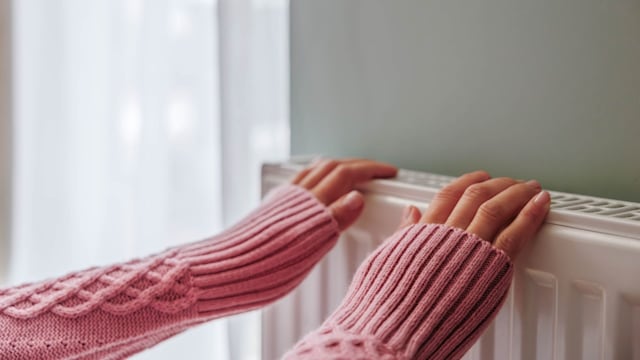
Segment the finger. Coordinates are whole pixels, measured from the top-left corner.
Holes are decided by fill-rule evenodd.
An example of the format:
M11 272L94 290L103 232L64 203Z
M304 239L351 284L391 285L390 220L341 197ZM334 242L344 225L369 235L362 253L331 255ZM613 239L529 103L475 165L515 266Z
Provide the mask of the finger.
M396 176L398 169L397 167L387 163L369 160L355 159L344 163L344 167L348 168L347 175L352 177L354 184L363 182L378 178L387 178Z
M327 162L331 160L319 158L314 161L306 168L298 172L291 181L291 183L296 185L300 184L303 179L308 176L311 171L319 166L324 162ZM366 159L358 158L345 158L338 161L341 163L350 163L358 161L362 161Z
M530 199L541 190L526 183L520 183L510 187L483 204L479 208L470 224L466 230L488 241L493 242L494 238L498 231L512 221Z
M518 215L513 222L504 229L497 237L495 244L496 247L503 250L513 261L523 246L534 237L536 233L542 225L550 207L550 197L548 192L544 191L538 194L532 199L527 204Z
M310 167L304 169L303 170L298 172L291 181L292 184L297 185L311 172L312 168Z
M355 222L361 213L364 207L364 198L358 191L351 191L330 205L329 210L332 216L338 224L340 231L343 231Z
M455 206L445 223L450 226L465 229L471 222L480 206L484 203L509 187L517 183L516 180L508 178L495 178L479 183L473 184L466 188L461 198Z
M310 191L322 202L326 204L331 203L352 189L357 184L377 178L387 178L397 175L397 168L389 164L371 161L364 161L348 164L341 164L333 169L321 182Z
M337 167L340 165L340 162L336 160L331 159L329 160L324 160L320 161L317 165L313 166L308 174L303 178L302 178L298 184L302 187L307 189L311 189L315 186L325 177Z
M439 191L423 214L420 221L426 223L438 223L443 224L447 219L467 187L473 184L482 182L488 180L490 177L488 173L484 171L477 171L463 175Z
M398 227L398 229L400 229L404 227L416 224L419 220L421 216L420 210L415 207L416 206L410 205L404 208L400 223Z
M323 162L328 160L321 157L319 157L314 159L308 164L306 168L299 172L295 175L291 182L292 184L299 185L302 180L309 175L310 172Z
M371 161L371 160L363 158L359 158L354 157L350 158L342 158L341 161L343 163L350 163L364 161Z

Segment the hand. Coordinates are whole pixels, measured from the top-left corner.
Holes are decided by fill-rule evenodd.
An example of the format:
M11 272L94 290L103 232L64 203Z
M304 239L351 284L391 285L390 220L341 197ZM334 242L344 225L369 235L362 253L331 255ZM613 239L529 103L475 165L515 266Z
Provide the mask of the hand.
M515 259L520 250L536 233L542 224L550 206L550 197L548 192L541 190L540 184L536 181L521 182L507 178L498 178L492 179L484 170L463 175L440 191L423 214L416 208L411 205L406 209L400 227L418 223L432 223L443 224L463 229L493 243L495 247L504 251L511 259Z
M324 160L315 163L298 173L291 182L308 190L321 202L329 207L330 212L339 225L340 230L344 230L354 223L363 210L364 202L363 195L353 189L356 185L376 178L385 178L394 177L397 173L397 168L389 164L361 159L345 159L341 160Z

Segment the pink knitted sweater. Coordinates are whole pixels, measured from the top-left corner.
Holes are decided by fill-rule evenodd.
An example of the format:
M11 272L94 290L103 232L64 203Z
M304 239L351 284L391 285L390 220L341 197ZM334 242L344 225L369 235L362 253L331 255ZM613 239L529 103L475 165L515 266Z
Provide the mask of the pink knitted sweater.
M312 268L334 245L338 236L338 227L324 206L305 190L295 186L285 186L273 193L265 203L241 222L216 237L170 249L152 256L106 267L92 268L47 281L0 290L0 359L122 359L200 323L216 318L261 307L283 296L299 284ZM512 267L507 257L486 242L462 231L434 225L414 225L396 234L370 256L360 268L343 303L321 328L305 337L286 357L303 359L374 358L402 359L417 358L445 359L460 357L478 336L497 311L509 287Z
M285 359L374 359L397 360L420 359L458 359L462 357L493 319L504 301L511 282L513 267L507 255L473 234L442 225L421 224L408 227L396 233L368 257L358 270L342 303L320 328L309 334L285 355Z

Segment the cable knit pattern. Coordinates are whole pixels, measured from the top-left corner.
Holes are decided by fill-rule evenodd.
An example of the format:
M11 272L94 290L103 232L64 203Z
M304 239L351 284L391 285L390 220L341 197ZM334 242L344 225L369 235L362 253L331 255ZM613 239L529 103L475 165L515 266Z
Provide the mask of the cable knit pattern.
M427 225L421 224L408 227L396 233L366 259L357 271L346 297L338 308L325 322L321 328L308 335L285 355L285 359L459 359L468 350L497 313L508 292L514 267L506 254L474 235L442 225Z
M196 302L197 298L196 289L192 286L188 264L174 259L177 251L169 251L160 255L102 268L93 268L80 272L72 273L61 278L0 291L0 312L9 316L24 319L36 317L46 312L51 312L57 315L72 318L84 315L99 308L104 311L116 315L130 313L148 305L160 312L173 313L183 310Z
M300 283L312 268L334 245L338 236L338 227L324 206L304 189L289 185L277 189L263 205L234 227L215 237L173 248L152 256L106 267L92 268L47 281L0 290L0 359L122 359L200 323L216 318L261 307L283 296Z

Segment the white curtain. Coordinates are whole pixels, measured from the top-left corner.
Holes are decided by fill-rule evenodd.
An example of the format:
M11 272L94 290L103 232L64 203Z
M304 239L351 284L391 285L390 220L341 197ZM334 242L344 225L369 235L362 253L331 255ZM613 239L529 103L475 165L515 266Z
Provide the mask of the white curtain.
M72 270L124 260L215 234L259 202L259 165L262 161L284 159L288 154L288 121L287 0L15 0L13 4L13 46L14 78L12 233L10 241L9 285L57 276ZM139 359L259 359L259 316L251 314L243 317L219 321L187 332L135 357Z

